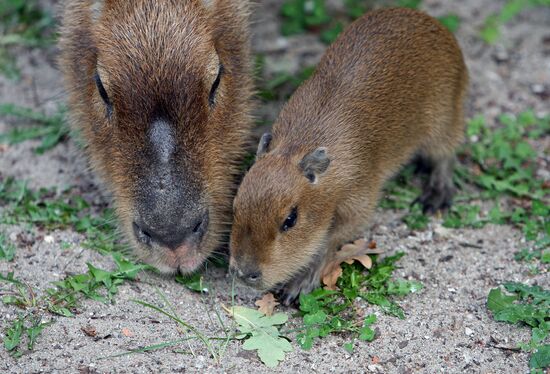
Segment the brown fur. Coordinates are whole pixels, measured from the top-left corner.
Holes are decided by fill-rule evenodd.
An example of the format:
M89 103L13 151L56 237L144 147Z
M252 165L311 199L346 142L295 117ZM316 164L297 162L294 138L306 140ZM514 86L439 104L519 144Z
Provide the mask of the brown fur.
M60 40L61 54L60 63L68 92L73 126L83 136L93 168L102 176L115 198L115 206L123 229L140 257L165 272L192 271L217 248L229 230L231 203L235 190L235 182L251 126L251 79L248 22L248 1L242 0L72 0L65 4ZM146 150L147 130L159 107L170 120L177 138L174 168L184 174L184 180L205 194L200 204L210 215L208 230L198 246L179 251L161 247L148 248L137 242L132 233L132 225L144 172L152 167ZM94 81L95 70L100 73L105 89L113 103L113 111L110 119ZM214 108L209 108L208 95L217 73L218 57L224 68ZM186 208L186 201L181 201L182 209Z
M433 169L420 200L426 210L435 210L449 205L453 192L451 177L455 149L462 142L464 129L463 106L467 88L468 75L459 46L451 33L426 14L409 9L387 9L368 13L348 27L326 52L312 77L299 88L284 107L274 125L272 139L266 153L260 155L240 186L234 204L234 223L231 238L231 265L240 275L255 272L262 276L254 285L266 289L283 288L286 304L303 292L307 293L319 284L319 269L341 245L362 235L376 207L384 182L415 155L419 154L432 163ZM330 163L325 173L319 173L317 183L310 183L300 165L304 157L319 147L325 147ZM296 226L283 233L280 228L293 207L297 207L298 215Z

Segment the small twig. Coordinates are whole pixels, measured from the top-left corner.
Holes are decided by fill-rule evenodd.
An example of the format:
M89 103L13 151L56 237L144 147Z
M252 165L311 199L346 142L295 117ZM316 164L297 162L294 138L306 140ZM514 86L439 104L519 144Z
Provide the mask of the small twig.
M523 351L519 348L515 347L511 347L494 344L489 343L486 345L497 349L509 351L516 352L520 352Z
M458 244L463 247L471 248L482 249L483 249L483 247L479 245L466 242L459 242Z

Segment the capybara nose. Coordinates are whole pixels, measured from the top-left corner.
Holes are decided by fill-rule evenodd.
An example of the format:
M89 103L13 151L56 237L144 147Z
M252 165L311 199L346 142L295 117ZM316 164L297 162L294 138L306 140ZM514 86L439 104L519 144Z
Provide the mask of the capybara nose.
M256 270L244 271L239 268L234 266L230 266L229 270L230 274L231 274L238 277L241 281L248 285L253 286L259 283L261 279L261 272Z
M197 245L202 239L208 228L208 213L200 215L193 220L188 220L180 224L169 221L163 224L162 223L153 225L149 225L144 222L137 219L133 222L133 231L137 241L148 246L155 244L174 250L184 244Z

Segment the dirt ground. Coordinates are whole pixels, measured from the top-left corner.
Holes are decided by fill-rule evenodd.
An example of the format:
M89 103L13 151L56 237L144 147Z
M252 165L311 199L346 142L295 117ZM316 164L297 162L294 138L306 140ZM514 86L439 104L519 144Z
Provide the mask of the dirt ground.
M475 373L528 373L528 354L506 349L528 339L531 330L493 321L485 306L488 291L505 281L516 281L550 288L550 278L547 273L531 275L527 264L513 261L513 253L525 245L522 233L510 226L489 225L481 229L444 229L436 218L425 231L411 232L396 213L381 209L374 219L370 236L389 254L405 251L395 276L423 282L424 290L401 301L407 318L402 320L382 314L375 308L367 308L378 315L377 339L370 343L358 343L350 356L342 347L346 337L330 336L306 352L297 347L274 372ZM55 323L44 330L33 351L16 360L0 348L0 372L26 373L43 372L115 372L119 373L172 372L269 372L253 353L242 350L240 342L232 341L220 363L214 362L202 344L189 343L148 353L103 359L107 356L140 347L182 338L175 324L164 317L131 301L138 299L161 305L156 289L165 293L183 320L208 335L221 334L213 310L223 315L221 304L230 304L231 282L223 269L210 269L206 277L212 288L208 297L193 293L171 279L145 274L138 281L122 285L114 306L86 300L75 318L54 317ZM471 77L471 93L468 104L468 118L481 113L491 123L495 116L504 112L518 113L530 107L542 115L550 112L550 8L527 10L504 27L501 40L493 47L484 43L476 36L485 17L499 9L504 2L487 0L445 1L425 0L421 8L436 16L451 12L460 16L462 23L456 35L463 49ZM22 232L31 237L31 244L18 246L15 262L0 262L0 274L13 270L18 278L41 290L67 275L86 271L87 261L101 268L114 268L111 258L81 247L84 236L72 231L30 232L26 226L1 226L1 230L13 237ZM87 168L85 161L71 140L40 156L33 153L34 142L26 142L0 151L0 175L28 180L31 186L77 186L99 204L108 198ZM266 54L266 71L285 70L293 72L318 60L325 47L314 34L285 38L280 36L277 12L281 1L263 0L255 5L253 16L254 51ZM55 62L56 49L20 52L19 62L23 69L23 80L16 84L0 77L0 103L10 102L53 113L64 96ZM251 306L260 294L243 286L236 285L236 304ZM15 317L17 310L0 303L0 323L2 330ZM271 120L276 114L280 103L259 108L259 116ZM90 324L98 331L95 338L87 336L80 329ZM0 134L9 126L0 118ZM121 332L123 328L131 330L131 337Z

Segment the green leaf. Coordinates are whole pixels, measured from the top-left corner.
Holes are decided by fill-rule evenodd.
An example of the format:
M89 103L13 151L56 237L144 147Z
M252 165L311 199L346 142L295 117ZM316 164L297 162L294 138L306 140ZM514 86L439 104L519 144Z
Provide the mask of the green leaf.
M368 326L364 326L364 327L360 329L359 339L365 341L370 341L374 340L375 336L375 331Z
M33 350L35 344L37 339L42 332L44 328L52 324L51 322L49 323L41 323L39 320L35 325L27 329L27 335L29 340L28 343L28 348L29 350Z
M24 325L23 319L20 317L12 323L10 327L6 330L6 334L3 340L4 347L7 351L11 351L18 347L20 343L22 334L24 330Z
M288 316L283 313L278 313L271 316L266 316L257 310L239 306L235 306L229 309L226 309L239 325L238 328L242 333L250 334L242 348L246 350L257 350L259 358L269 367L276 367L280 361L284 360L285 352L292 352L292 347L286 338L280 336L278 329L274 326L283 324L287 322Z
M347 352L351 354L352 352L353 354L354 348L354 343L352 342L348 342L350 343L344 343L343 347Z
M0 260L12 261L15 257L16 247L12 243L8 241L4 234L0 233Z
M319 310L312 314L306 314L304 317L304 323L307 327L308 326L316 325L324 323L326 321L327 317L326 313L321 310Z
M367 316L364 321L364 326L369 326L373 324L377 321L377 319L376 315L372 314L368 316Z
M439 21L450 31L454 33L459 30L460 22L461 22L459 17L455 14L449 14L438 18Z
M550 366L550 344L544 344L546 345L539 346L535 352L531 356L529 363L529 367L532 369L536 369L540 368L542 369L546 368Z
M491 290L488 296L487 306L493 313L497 313L513 305L513 302L518 299L516 296L506 295L502 292L500 288L496 288Z
M413 292L416 292L422 289L423 286L420 282L412 281L399 280L394 282L388 282L387 289L387 294L394 295L403 296Z
M198 272L191 275L186 275L186 276L179 274L175 277L176 282L183 284L187 288L193 291L198 292L209 292L208 286L204 283L202 274Z

